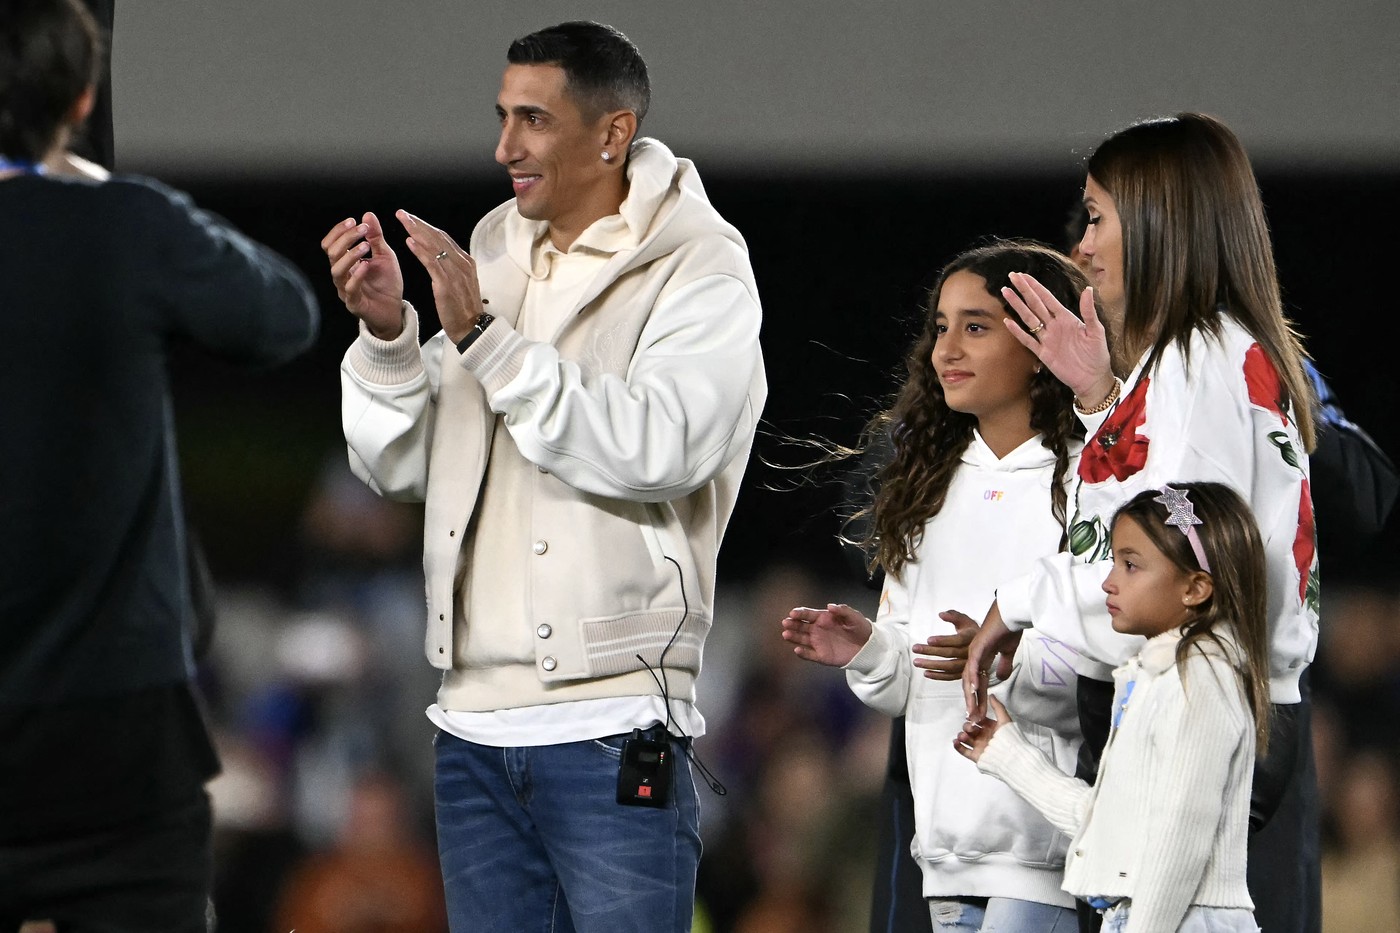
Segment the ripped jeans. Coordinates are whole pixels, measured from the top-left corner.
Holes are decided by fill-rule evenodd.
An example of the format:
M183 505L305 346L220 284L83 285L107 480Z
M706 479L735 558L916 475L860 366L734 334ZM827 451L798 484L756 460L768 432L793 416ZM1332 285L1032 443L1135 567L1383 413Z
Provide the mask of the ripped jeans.
M1077 933L1078 925L1075 909L1023 900L1000 897L985 898L928 898L933 930L937 933Z

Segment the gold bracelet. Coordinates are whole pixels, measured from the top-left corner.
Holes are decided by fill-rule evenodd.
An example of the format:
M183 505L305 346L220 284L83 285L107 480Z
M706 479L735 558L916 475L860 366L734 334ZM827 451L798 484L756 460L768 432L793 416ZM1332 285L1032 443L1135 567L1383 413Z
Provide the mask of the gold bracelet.
M1114 376L1114 385L1103 401L1091 409L1086 409L1081 406L1077 397L1074 398L1073 403L1075 410L1082 415L1092 415L1100 413L1111 407L1118 399L1123 387L1123 382Z

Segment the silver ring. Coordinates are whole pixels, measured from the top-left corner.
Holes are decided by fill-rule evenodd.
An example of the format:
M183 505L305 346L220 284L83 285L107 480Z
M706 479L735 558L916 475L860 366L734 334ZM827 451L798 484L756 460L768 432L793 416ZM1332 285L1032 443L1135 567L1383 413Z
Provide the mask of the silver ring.
M444 250L435 255L435 261L440 261L445 258L449 255L449 250Z

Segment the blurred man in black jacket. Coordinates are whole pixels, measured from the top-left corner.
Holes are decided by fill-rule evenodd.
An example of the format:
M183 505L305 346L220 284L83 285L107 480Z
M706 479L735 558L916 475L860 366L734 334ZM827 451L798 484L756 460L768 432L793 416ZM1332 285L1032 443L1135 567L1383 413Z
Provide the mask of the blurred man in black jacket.
M0 608L0 930L32 918L53 919L62 930L203 931L210 871L210 812L204 784L218 768L192 680L191 603L167 364L171 344L187 340L229 359L268 364L286 360L309 346L319 326L315 304L304 278L288 263L155 181L134 177L97 178L46 171L92 109L101 53L98 27L77 0L0 0L0 309L9 339L0 372Z

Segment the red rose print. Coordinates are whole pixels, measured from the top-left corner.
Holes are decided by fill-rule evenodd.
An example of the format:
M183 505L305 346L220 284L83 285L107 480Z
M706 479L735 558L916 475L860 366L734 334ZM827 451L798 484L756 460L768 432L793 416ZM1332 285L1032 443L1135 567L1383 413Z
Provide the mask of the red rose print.
M1307 587L1315 550L1315 522L1309 482L1305 477L1302 482L1299 509L1298 527L1293 545L1293 554L1300 577L1300 601L1306 601Z
M1244 371L1249 398L1252 404L1272 411L1280 417L1285 425L1289 424L1282 398L1281 382L1276 369L1259 344L1254 342L1246 353Z
M1112 476L1121 482L1141 470L1147 460L1149 437L1138 435L1137 430L1146 420L1146 393L1150 380L1143 376L1130 393L1121 399L1090 442L1084 448L1079 467L1079 476L1087 483L1100 483Z

